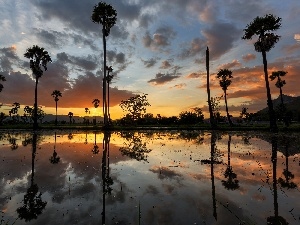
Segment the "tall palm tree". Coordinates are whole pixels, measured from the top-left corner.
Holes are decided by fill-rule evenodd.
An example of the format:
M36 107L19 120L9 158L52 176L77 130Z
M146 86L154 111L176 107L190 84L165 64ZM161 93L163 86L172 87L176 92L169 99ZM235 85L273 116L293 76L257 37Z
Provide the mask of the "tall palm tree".
M42 77L44 71L42 69L43 67L46 72L47 68L47 64L52 61L50 56L47 51L43 50L45 49L36 45L33 45L33 47L27 49L24 55L26 58L30 59L30 67L35 78L35 93L34 112L34 120L33 129L37 129L38 126L37 121L37 94L37 87L39 79L40 78Z
M231 71L227 69L220 69L216 76L219 80L220 87L221 87L224 92L225 104L227 116L228 121L231 127L233 124L230 117L228 110L227 97L227 90L230 85L232 81L229 79L233 78L232 75L232 71Z
M91 18L94 23L101 24L102 26L103 51L104 51L103 72L103 103L104 125L108 125L107 105L106 96L106 81L107 77L106 72L106 38L109 34L110 33L110 29L115 25L117 18L117 13L116 11L111 5L104 2L100 2L94 6L93 12Z
M55 125L57 125L57 103L59 100L58 96L59 97L62 97L62 93L58 90L54 90L51 95L53 97L56 104L56 114Z
M5 76L0 74L0 81L6 81L6 80ZM4 85L0 83L0 93L2 91L4 86L2 86Z
M91 102L94 104L95 109L99 107L100 101L99 99L95 99ZM95 126L96 124L96 114L95 116Z
M288 73L284 71L274 71L269 77L271 80L272 81L276 79L277 77L277 80L275 84L276 87L280 89L280 93L281 103L282 107L284 105L283 100L282 87L286 84L285 80L283 80L280 78L284 76Z
M267 63L266 52L270 51L278 41L280 37L272 32L280 28L281 24L281 18L275 16L271 14L269 14L262 17L256 17L251 23L247 25L243 32L245 32L242 39L247 40L252 39L253 36L258 36L258 40L254 44L255 50L262 53L264 69L265 79L267 94L267 103L269 110L270 123L270 127L271 131L277 132L278 128L276 123L275 112L273 108L273 103L271 98L271 94L269 85Z

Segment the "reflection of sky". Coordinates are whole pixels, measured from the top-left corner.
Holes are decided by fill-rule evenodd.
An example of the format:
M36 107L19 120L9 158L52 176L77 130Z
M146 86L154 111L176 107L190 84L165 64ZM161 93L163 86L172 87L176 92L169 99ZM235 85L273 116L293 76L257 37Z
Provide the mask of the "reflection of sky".
M138 161L122 155L118 149L129 141L114 132L111 136L109 159L110 175L114 181L112 194L105 197L106 209L106 224L138 224L139 204L141 212L141 224L237 224L243 220L247 224L266 224L267 217L274 215L272 177L271 144L258 138L251 138L249 146L244 143L241 136L232 135L230 161L231 166L239 181L240 188L234 191L225 189L221 181L225 180L224 173L227 165L228 135L224 134L216 142L223 164L214 165L215 190L218 220L213 219L211 168L209 164L201 164L200 160L210 158L210 134L204 133L191 137L173 132L148 135L136 133L151 151L148 155L147 161ZM38 186L43 200L47 202L46 208L37 220L32 220L29 224L100 224L102 208L102 185L101 170L103 133L96 133L96 140L100 150L99 154L93 154L92 150L94 143L95 133L74 132L72 140L68 139L68 133L57 133L56 151L61 161L57 164L51 164L49 159L52 155L54 147L54 134L46 133L38 144L35 160L35 168L34 181ZM13 134L9 135L16 138L18 146L17 150L12 150L6 136L1 140L0 151L1 162L0 167L1 178L0 191L0 204L5 221L14 221L18 216L15 210L22 205L22 201L27 189L30 185L31 169L31 144L22 147L22 141L25 137L25 133ZM298 224L300 207L299 198L299 190L282 188L278 185L279 214L291 224ZM297 154L289 157L289 170L296 176L292 181L300 185L299 159ZM281 152L277 152L277 178L284 177L282 173L285 167L285 157ZM24 221L17 220L15 224L24 224ZM86 136L89 143L84 144Z

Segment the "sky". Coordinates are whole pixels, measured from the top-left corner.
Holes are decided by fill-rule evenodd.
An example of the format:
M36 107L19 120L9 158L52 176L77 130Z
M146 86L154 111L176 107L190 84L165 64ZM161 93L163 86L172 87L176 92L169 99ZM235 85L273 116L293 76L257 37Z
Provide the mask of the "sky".
M228 89L228 99L229 113L237 117L243 107L247 107L250 112L254 112L267 106L265 85L261 53L256 52L253 45L255 40L242 40L243 30L255 17L270 14L282 18L281 28L275 32L282 37L267 55L269 72L283 70L288 72L285 78L286 84L283 88L283 93L292 96L299 96L300 48L300 0L287 0L283 2L278 0L161 0L109 0L105 2L112 5L117 10L117 21L107 39L107 65L112 66L114 79L111 85L111 116L113 120L125 115L119 105L121 101L137 94L145 93L151 106L147 108L147 112L164 116L178 116L180 112L199 107L207 114L205 51L208 45L210 52L210 66L211 96L221 96L223 92L215 76L220 69L230 69L233 73L232 83ZM101 26L92 22L91 17L94 6L100 1L90 0L26 0L0 0L0 73L6 77L0 97L1 111L7 114L13 102L21 103L20 115L25 105L33 105L35 84L29 66L29 60L23 56L27 49L35 45L45 48L53 59L38 84L38 103L47 114L55 114L55 102L51 94L55 90L61 90L62 96L58 102L58 114L66 115L70 111L79 116L85 115L84 108L88 107L93 115L102 115L102 108L95 109L92 102L96 97L102 101L103 55L102 30ZM270 82L272 98L276 99L280 93L274 82ZM225 115L224 106L220 114ZM222 107L225 99L221 99Z

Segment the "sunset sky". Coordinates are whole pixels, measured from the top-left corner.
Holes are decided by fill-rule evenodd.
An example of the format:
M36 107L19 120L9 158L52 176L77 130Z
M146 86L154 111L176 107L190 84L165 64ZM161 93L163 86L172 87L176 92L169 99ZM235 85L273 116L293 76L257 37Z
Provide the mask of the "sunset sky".
M276 32L282 38L267 55L269 72L279 70L287 71L283 93L292 96L300 96L299 80L300 66L300 0L250 0L131 0L117 1L110 0L106 2L112 5L118 13L116 25L112 29L107 41L107 64L112 66L116 77L111 85L111 111L112 119L120 118L123 114L119 102L136 94L147 93L150 106L146 112L168 116L177 116L181 112L198 106L207 112L205 57L206 46L210 48L211 60L210 64L212 96L222 96L222 91L215 77L218 70L226 68L233 71L232 83L228 90L228 101L230 114L238 115L244 105L248 107L250 112L254 112L267 106L261 54L254 51L253 41L242 40L243 30L256 16L263 16L270 13L282 18L282 27ZM38 103L46 113L55 114L55 103L51 95L53 90L60 90L63 96L58 103L58 114L66 114L70 111L79 116L85 114L84 107L90 108L92 114L101 115L101 109L94 110L92 102L96 97L102 101L102 74L103 50L101 26L92 22L90 18L95 4L99 2L94 0L0 0L0 74L4 75L7 81L2 83L4 87L0 95L1 110L7 114L13 102L21 103L20 115L25 105L34 105L34 82L29 66L29 60L23 56L27 48L37 45L48 51L53 61L39 81L38 92ZM279 92L273 80L271 84L272 98L278 98Z

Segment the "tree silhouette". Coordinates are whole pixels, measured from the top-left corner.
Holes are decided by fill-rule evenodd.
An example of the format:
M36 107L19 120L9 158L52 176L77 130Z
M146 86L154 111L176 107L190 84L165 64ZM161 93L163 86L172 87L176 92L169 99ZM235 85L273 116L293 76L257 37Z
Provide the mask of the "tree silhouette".
M225 106L226 108L227 118L230 125L231 126L233 126L233 124L230 117L228 110L227 97L227 90L230 85L232 81L231 82L232 75L232 71L231 71L227 69L220 69L218 73L217 74L216 78L218 78L220 86L224 92Z
M55 164L59 163L60 159L60 158L61 157L57 156L56 147L56 133L55 131L55 136L54 149L53 154L50 158L49 161L50 159L50 163Z
M255 50L262 53L264 69L266 89L267 91L267 103L269 111L270 123L270 127L271 131L277 132L278 128L276 123L275 112L273 108L273 103L271 98L271 94L269 85L266 52L270 51L278 41L280 37L272 32L280 28L281 24L281 18L275 16L271 14L269 14L264 17L256 17L251 23L247 25L243 32L245 32L242 39L247 40L252 39L253 36L258 36L258 40L254 44Z
M270 225L288 225L289 223L281 216L279 216L278 202L277 183L276 166L277 168L277 137L273 136L272 139L272 154L271 159L273 167L273 196L274 212L274 216L271 216L267 217L267 224Z
M282 88L286 83L285 80L282 80L281 77L283 77L288 73L284 71L274 71L269 77L271 81L275 80L277 77L277 80L275 84L276 87L280 89L280 94L281 104L279 106L279 116L281 120L283 116L284 121L287 126L289 125L289 122L285 115L286 111L286 110L283 99Z
M1 84L2 81L6 81L6 80L5 76L0 74L0 92L2 91L4 87L2 83Z
M74 113L70 112L69 111L68 116L70 120L69 122L71 125L72 122L73 114Z
M94 6L93 12L91 18L94 23L101 24L102 26L103 52L104 50L103 69L103 103L104 121L104 125L107 126L108 124L107 98L106 95L107 90L106 89L107 78L106 69L106 37L109 36L110 30L115 24L117 19L117 13L116 11L111 5L104 2L100 2Z
M32 219L36 219L42 212L46 206L48 202L42 201L41 195L42 197L42 193L39 190L38 185L34 183L34 165L36 153L37 145L37 134L33 132L32 143L32 165L31 178L31 182L30 186L27 190L27 192L24 196L23 202L23 206L22 206L17 209L17 213L18 213L20 219L24 219L27 222L31 221Z
M284 188L293 189L297 187L297 186L298 185L290 180L294 179L294 175L293 173L289 171L289 159L288 159L290 155L289 150L290 144L296 141L286 136L284 136L282 141L283 141L284 146L285 150L284 154L285 156L285 162L286 168L284 169L282 174L284 175L285 179L281 178L281 176L278 180L278 183Z
M16 102L15 101L12 105L13 108L9 111L10 118L11 117L12 117L14 122L16 122L16 117L19 118L18 115L18 111L20 107L20 103Z
M208 104L210 116L210 122L211 126L213 129L216 128L217 124L216 123L215 116L214 118L213 112L211 100L212 99L210 93L210 82L209 75L210 77L209 70L209 49L207 46L206 53L206 63L207 79L207 88Z
M147 158L148 156L147 154L151 152L152 150L147 148L146 143L142 141L141 137L138 135L136 135L132 132L123 132L121 135L124 137L126 137L127 143L124 143L124 146L119 149L122 155L128 156L129 157L138 161L143 161L148 162Z
M111 133L107 131L104 131L103 144L103 151L101 167L102 171L102 205L102 224L107 224L105 223L106 209L106 204L105 206L106 200L106 194L112 195L111 194L112 190L113 190L111 186L114 184L113 180L110 176L109 171L110 173L109 164L109 159L110 141Z
M147 94L142 94L144 95L138 95L131 97L130 98L126 100L122 100L120 104L119 105L122 109L124 112L128 112L128 116L131 121L129 122L135 122L141 118L142 118L143 113L147 112L146 111L146 107L149 106L151 106L148 101L147 98Z
M239 188L239 181L236 179L237 177L236 173L234 173L232 167L230 163L230 151L231 139L231 135L229 135L228 144L228 160L227 167L224 174L225 178L227 178L227 180L222 180L222 185L228 190L235 190Z
M93 154L98 154L99 152L99 146L97 145L96 138L96 131L93 133L95 133L94 140L94 145L92 151Z
M97 109L99 106L100 100L99 99L95 99L91 102L94 104L95 109ZM95 117L95 124L94 124L95 126L97 122L96 121L96 114Z
M85 108L85 112L86 114L89 113L90 113L90 112L89 108ZM86 126L88 123L88 119L85 119Z
M62 93L58 90L54 90L51 95L53 97L56 104L56 114L55 125L57 125L57 102L59 101L59 97L62 97Z
M34 121L33 128L36 129L38 128L37 117L38 117L37 96L37 89L39 78L41 78L43 74L42 66L46 72L47 68L47 64L52 61L50 56L47 51L46 51L42 48L36 45L33 45L33 47L27 49L24 55L26 58L30 59L30 68L32 71L33 75L35 78L35 93L34 112Z

